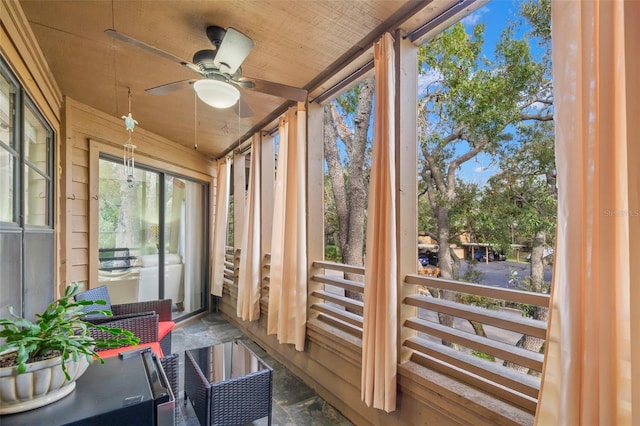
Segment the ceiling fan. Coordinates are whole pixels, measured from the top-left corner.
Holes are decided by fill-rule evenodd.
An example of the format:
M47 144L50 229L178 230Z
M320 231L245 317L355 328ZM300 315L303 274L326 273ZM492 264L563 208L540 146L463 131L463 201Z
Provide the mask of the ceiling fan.
M109 36L177 63L201 75L202 79L191 79L174 82L147 89L146 92L157 95L162 95L170 93L192 86L201 100L210 105L217 108L228 108L242 101L238 87L256 91L290 100L304 102L307 97L307 91L303 89L269 81L243 76L240 66L255 45L252 39L231 27L226 29L216 26L208 26L206 30L207 37L213 45L214 49L208 49L197 51L193 56L193 62L189 62L163 50L133 38L114 29L108 29L104 32ZM244 116L251 115L251 110L245 105L239 108L240 114Z

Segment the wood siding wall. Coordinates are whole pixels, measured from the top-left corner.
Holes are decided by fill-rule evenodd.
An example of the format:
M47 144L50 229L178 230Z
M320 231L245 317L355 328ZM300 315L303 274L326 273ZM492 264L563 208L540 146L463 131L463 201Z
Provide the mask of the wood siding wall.
M99 155L104 153L118 157L122 155L122 144L128 139L122 120L103 113L67 97L65 101L64 116L65 137L62 151L66 154L63 159L66 178L64 196L66 220L61 227L64 241L69 241L62 259L68 266L61 287L72 281L80 281L88 284L89 289L97 282L98 252L98 167ZM213 184L215 172L215 163L190 150L138 127L133 136L133 141L137 148L135 154L137 164L143 164L210 183L210 199L213 199Z

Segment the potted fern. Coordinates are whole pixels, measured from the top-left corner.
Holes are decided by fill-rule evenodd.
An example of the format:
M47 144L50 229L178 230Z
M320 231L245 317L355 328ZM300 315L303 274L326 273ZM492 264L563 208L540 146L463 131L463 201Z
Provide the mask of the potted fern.
M104 363L96 349L113 348L138 344L139 339L127 330L92 324L86 316L95 315L112 316L110 310L97 310L86 312L82 309L90 305L105 305L106 301L77 301L73 298L79 293L79 286L75 283L66 288L64 296L50 304L44 312L36 315L37 319L33 322L14 314L13 308L9 308L10 318L0 318L0 415L24 411L42 406L58 400L67 395L75 388L75 380L82 375L90 363L95 360ZM90 332L92 328L105 332L111 337L103 339L95 339Z

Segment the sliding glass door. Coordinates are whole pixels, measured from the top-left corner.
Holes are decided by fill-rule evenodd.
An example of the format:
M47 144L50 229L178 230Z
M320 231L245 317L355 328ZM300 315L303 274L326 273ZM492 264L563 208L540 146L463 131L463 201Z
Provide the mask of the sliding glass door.
M131 183L124 178L124 169L121 161L104 157L100 159L99 216L99 282L108 286L112 304L170 298L173 302L174 318L188 315L205 307L207 248L207 217L206 204L207 185L161 171L137 166Z

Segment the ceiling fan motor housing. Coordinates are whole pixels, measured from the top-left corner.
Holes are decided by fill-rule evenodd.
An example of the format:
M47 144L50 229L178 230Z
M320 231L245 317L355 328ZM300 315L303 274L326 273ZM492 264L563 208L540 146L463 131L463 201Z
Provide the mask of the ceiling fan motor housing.
M193 57L193 63L199 66L201 70L205 71L208 70L215 69L216 67L214 61L216 54L216 50L206 49L202 50L196 52Z
M216 50L219 49L221 43L226 33L225 29L218 26L208 26L206 30L207 36L211 43L215 46Z

